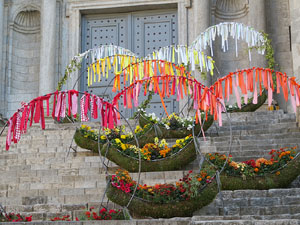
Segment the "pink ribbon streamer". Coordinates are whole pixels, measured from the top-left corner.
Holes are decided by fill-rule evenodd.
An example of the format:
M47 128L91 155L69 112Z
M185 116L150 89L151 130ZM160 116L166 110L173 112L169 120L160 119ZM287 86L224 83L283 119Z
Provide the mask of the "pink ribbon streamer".
M241 109L241 100L238 92L237 85L235 79L231 79L233 80L233 86L236 97L238 107Z

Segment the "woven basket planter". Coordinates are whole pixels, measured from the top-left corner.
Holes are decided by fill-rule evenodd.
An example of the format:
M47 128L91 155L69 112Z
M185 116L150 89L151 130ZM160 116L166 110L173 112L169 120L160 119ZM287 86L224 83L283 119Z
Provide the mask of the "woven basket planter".
M169 203L156 203L146 200L140 198L134 197L133 198L128 208L132 214L141 217L163 218L182 217L191 217L195 211L200 209L205 206L209 204L214 200L216 196L218 191L216 182L214 181L209 184L200 192L198 196L189 200ZM119 205L123 206L127 205L132 195L124 192L116 188L111 185L109 185L107 192L107 197L113 202Z
M231 190L248 189L265 190L277 188L287 188L291 183L294 180L300 175L300 156L291 161L283 168L279 170L280 174L278 176L274 173L270 173L263 176L259 176L247 177L243 178L239 176L231 176L223 172L220 177L221 177L222 189L225 190Z

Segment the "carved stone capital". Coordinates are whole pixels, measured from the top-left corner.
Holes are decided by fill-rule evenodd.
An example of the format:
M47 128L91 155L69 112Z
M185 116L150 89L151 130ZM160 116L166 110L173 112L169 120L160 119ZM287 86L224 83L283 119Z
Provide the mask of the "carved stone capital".
M212 11L216 18L218 18L224 20L229 20L238 19L243 17L247 15L249 11L249 5L248 0L216 0L215 6L214 6Z

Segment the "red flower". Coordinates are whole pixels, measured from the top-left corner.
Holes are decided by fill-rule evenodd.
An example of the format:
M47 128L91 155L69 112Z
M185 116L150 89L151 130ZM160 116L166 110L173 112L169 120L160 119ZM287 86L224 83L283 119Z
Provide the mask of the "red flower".
M76 217L76 221L79 221L78 217Z
M32 220L32 215L28 217L25 217L25 219L27 222L31 222Z
M109 212L109 214L116 213L118 213L114 210L112 208Z
M105 208L102 208L100 211L101 215L102 214L107 211Z

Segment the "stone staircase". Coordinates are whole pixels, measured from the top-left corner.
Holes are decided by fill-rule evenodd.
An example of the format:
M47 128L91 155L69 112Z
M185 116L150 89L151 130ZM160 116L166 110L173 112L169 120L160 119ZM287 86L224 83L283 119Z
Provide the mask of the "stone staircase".
M0 203L9 211L19 212L25 215L33 215L33 219L37 221L50 219L56 216L70 215L74 218L81 215L91 206L98 208L103 194L106 188L105 173L100 161L100 157L87 150L78 148L76 154L72 151L68 154L69 147L77 124L56 124L50 120L46 120L46 130L42 131L37 124L30 128L27 134L23 135L21 140L17 145L13 145L9 151L5 151L5 134L0 137ZM127 224L241 224L257 224L252 222L257 220L259 224L291 224L300 219L300 189L294 189L259 191L221 191L224 199L224 208L220 196L208 206L195 213L194 217L181 219L175 218L168 220L136 220L125 223ZM237 160L266 156L270 149L298 145L300 138L300 130L297 126L294 115L285 114L281 111L274 112L240 113L231 114L233 128L233 154ZM206 141L201 140L201 150L208 152L226 152L229 134L229 128L224 115L224 125L220 129L216 126L209 129ZM197 168L195 162L180 171L150 172L141 174L141 183L153 184L158 183L173 182L179 180L188 169ZM111 224L125 224L117 221L107 221ZM118 167L110 162L111 171ZM271 223L273 218L283 223ZM137 174L131 174L133 178L137 180ZM90 125L98 127L94 122ZM111 207L119 207L112 204ZM84 224L89 222L79 222ZM261 223L266 220L270 221Z
M239 161L247 160L252 158L265 157L269 157L268 153L272 149L278 149L282 147L292 147L300 145L300 128L297 126L295 114L286 114L281 110L277 111L269 111L246 113L233 113L229 114L231 120L232 130L232 144L231 153L234 160ZM230 127L226 115L223 115L223 126L219 127L216 123L208 130L206 140L201 137L201 148L202 152L213 152L228 153L229 149Z

